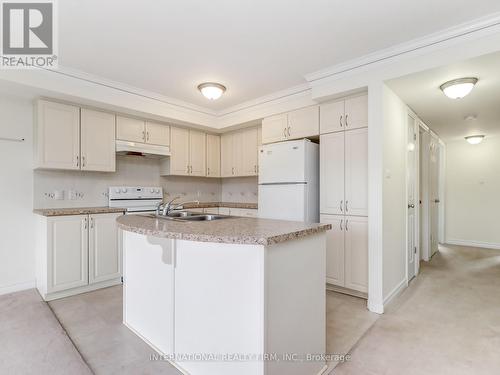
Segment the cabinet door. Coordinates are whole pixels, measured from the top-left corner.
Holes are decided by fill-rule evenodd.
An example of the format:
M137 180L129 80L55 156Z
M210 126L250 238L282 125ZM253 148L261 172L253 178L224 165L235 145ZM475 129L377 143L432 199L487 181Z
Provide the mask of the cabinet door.
M233 158L233 134L231 133L221 135L221 177L231 177L234 175Z
M170 169L170 175L189 175L189 158L190 154L189 149L189 145L190 141L189 136L189 130L179 128L171 127L171 146Z
M81 108L81 170L112 172L116 171L115 162L115 115L104 112L91 110Z
M273 116L263 119L262 124L262 143L264 144L276 142L284 140L288 137L286 135L288 124L288 118L287 114L281 114L279 115Z
M35 129L36 167L40 168L61 169L76 170L80 169L79 159L80 157L80 108L73 106L56 103L40 100L37 104L37 125Z
M89 255L89 284L115 279L121 277L122 271L122 258L120 242L118 235L118 230L116 220L122 214L109 213L111 214L98 214L89 216L89 245L88 249Z
M244 176L243 169L243 149L245 141L243 137L244 133L240 131L232 133L233 143L232 142L233 149L232 154L233 160L232 158L233 165L232 176Z
M320 132L321 134L333 132L340 131L344 130L345 117L344 100L320 105Z
M344 214L344 132L339 132L320 136L320 212L324 214Z
M345 100L345 129L353 129L360 128L368 126L368 96L366 95L357 97L349 98Z
M241 143L241 147L238 152L241 154L241 165L238 172L239 176L253 176L257 175L258 155L258 133L257 128L251 128L240 131Z
M259 215L257 215L257 210L255 209L235 208L230 208L231 216L249 217L254 218L255 218Z
M207 149L206 156L207 154L206 160L207 166L206 177L220 177L221 175L220 171L221 163L221 146L220 144L221 140L221 136L215 135L207 134L206 138L207 142Z
M368 221L366 217L354 217L346 216L345 229L345 287L351 289L366 293L368 289Z
M345 131L345 214L350 215L368 216L368 213L368 143L367 139L368 133L368 128Z
M146 143L153 144L163 146L170 146L170 126L151 122L145 122L146 136Z
M146 141L145 126L145 122L142 120L134 119L120 116L116 116L116 135L117 139L127 141L144 143Z
M50 293L87 285L88 283L88 215L76 215L74 216L66 216L52 217L48 218L48 231L47 235L48 245L47 274L48 272L48 292Z
M190 175L195 176L206 176L206 134L202 132L190 130L189 133L190 143L189 147L190 157L189 156L190 164Z
M319 135L319 106L312 106L314 107L309 107L290 112L288 115L289 126L287 129L287 139L296 139L308 137L315 136Z
M344 255L344 230L345 220L343 216L325 215L320 215L320 222L323 223L332 225L332 229L326 232L327 239L326 240L326 283L344 287L345 286L344 271L344 264L345 260Z

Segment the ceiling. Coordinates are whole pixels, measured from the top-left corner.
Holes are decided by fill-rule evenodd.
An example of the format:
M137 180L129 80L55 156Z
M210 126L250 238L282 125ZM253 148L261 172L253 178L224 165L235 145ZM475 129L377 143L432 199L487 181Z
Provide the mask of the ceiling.
M144 0L139 2L118 0L66 0L58 2L59 22L59 65L217 111L250 100L305 83L303 75L385 48L499 11L499 0L422 0L418 1L382 0L377 1L345 0L220 0L204 1L196 0L170 1ZM195 88L203 81L217 81L227 86L228 92L219 101L209 102Z
M447 66L418 73L392 80L387 83L400 98L415 111L424 122L439 135L444 142L461 139L468 135L478 134L493 135L500 134L500 53L493 53ZM463 77L477 77L479 80L472 92L463 99L453 100L446 97L439 88L441 84L450 80ZM474 120L464 119L470 115L478 117Z

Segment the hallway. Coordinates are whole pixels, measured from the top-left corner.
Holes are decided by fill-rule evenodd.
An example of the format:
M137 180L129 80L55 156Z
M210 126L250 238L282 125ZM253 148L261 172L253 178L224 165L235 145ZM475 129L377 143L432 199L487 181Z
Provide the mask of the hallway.
M462 374L487 375L498 373L500 366L500 358L498 349L500 345L500 251L496 250L456 246L441 246L439 251L428 264L422 262L420 274L389 308L387 312L378 319L351 351L352 361L338 365L332 374L380 375L403 374L410 375L437 374L444 375L449 374L458 375Z

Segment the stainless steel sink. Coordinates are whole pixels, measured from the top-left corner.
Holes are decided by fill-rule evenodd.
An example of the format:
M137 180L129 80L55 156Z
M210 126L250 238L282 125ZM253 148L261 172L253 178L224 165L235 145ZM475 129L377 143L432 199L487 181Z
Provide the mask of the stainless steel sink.
M179 218L179 220L188 221L210 221L222 219L230 218L230 216L222 215L205 214L203 215L196 215Z
M143 216L168 220L188 222L186 221L210 221L228 218L232 216L222 215L206 214L189 212L183 211L178 212L171 212L168 216L153 214L147 214Z
M197 215L202 215L202 213L196 213L185 211L180 211L176 212L170 212L168 215L168 217L173 217L175 218L192 216Z

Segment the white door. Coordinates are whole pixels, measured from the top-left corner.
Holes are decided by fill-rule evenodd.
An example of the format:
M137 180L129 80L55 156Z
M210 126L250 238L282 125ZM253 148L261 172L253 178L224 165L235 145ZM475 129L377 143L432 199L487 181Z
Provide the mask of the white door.
M407 179L406 177L407 184L407 261L408 265L407 270L409 282L416 274L416 265L417 261L416 256L417 249L416 246L417 222L417 208L418 206L416 194L416 156L417 154L416 149L417 145L416 136L417 132L416 121L411 115L407 115Z
M439 238L439 206L440 202L439 191L439 172L440 158L439 141L436 136L432 135L431 137L430 166L430 242L431 256L435 254L438 250Z
M320 136L320 212L324 214L344 214L344 172L345 168L344 161L344 144L345 132L339 132Z
M48 284L48 293L55 292L87 285L88 281L88 215L75 215L73 216L61 216L48 218L48 257L47 262Z
M36 138L35 142L36 150L36 166L41 168L79 170L80 168L80 108L73 106L56 103L40 100L37 104L37 122L35 130Z
M175 175L189 175L190 168L189 163L189 158L190 154L189 149L190 142L189 137L189 130L173 127L171 127L171 146L170 169L170 174Z
M89 216L89 284L110 280L121 277L122 271L122 262L120 241L118 237L118 230L116 220L122 214L109 213L111 214L98 214Z
M217 135L206 134L207 146L206 156L207 170L207 174L206 172L207 177L220 177L221 155L221 143L220 145L221 137Z
M366 293L368 290L368 218L364 217L358 217L346 216L344 225L345 241L345 287L351 289Z
M344 256L344 231L345 219L343 216L327 215L320 215L320 222L323 223L332 225L332 229L326 232L327 239L326 240L326 282L330 284L345 287L344 268L345 259Z
M305 173L305 141L303 139L298 141L294 141L282 142L269 145L264 145L259 152L259 183L288 183L303 182L306 180Z
M287 114L281 114L279 115L273 116L263 119L262 124L262 142L263 144L276 142L284 140L287 138L288 116Z
M345 131L345 194L344 211L346 215L363 216L368 216L368 128Z
M366 95L345 99L345 117L344 121L346 130L360 128L368 126L368 96Z
M89 171L113 172L116 170L115 161L116 150L115 149L115 114L81 108L81 169Z
M145 126L145 121L141 120L119 116L116 116L116 135L117 139L122 140L134 142L144 143L146 141Z
M288 120L289 124L287 130L287 139L296 139L308 137L315 136L319 135L319 106L313 106L293 111L288 114Z
M239 171L239 175L244 176L253 176L257 175L258 155L258 135L257 128L249 128L241 131L241 151L240 149L241 157L241 167Z
M170 126L167 125L150 122L147 121L145 125L146 127L146 143L153 144L163 146L170 146Z
M190 165L190 175L195 176L206 176L206 134L202 132L190 130L189 133L190 143L189 141Z
M233 156L233 150L234 152L233 143L233 134L231 133L221 135L221 177L230 177L234 175Z
M320 105L320 133L322 134L344 130L344 112L344 100Z
M307 189L307 184L283 184L281 185L259 185L259 191L258 195L259 203L259 210L258 212L259 218L264 218L281 220L300 221L306 221L307 205L306 197Z

